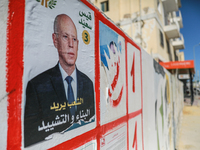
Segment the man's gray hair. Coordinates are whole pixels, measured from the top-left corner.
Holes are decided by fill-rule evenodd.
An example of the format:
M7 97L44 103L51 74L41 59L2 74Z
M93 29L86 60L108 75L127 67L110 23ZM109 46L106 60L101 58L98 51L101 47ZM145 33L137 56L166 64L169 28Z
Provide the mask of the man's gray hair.
M54 33L56 33L58 32L58 19L60 15L57 15L54 21L54 27L53 25Z

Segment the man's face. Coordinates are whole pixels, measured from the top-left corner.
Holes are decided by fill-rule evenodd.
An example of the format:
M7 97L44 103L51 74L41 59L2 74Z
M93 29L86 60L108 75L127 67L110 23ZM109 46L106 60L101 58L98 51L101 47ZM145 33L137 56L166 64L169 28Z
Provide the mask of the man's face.
M57 33L54 33L53 36L53 40L54 44L58 51L59 57L59 62L67 67L70 66L75 66L76 58L77 60L78 45L77 32L75 26L70 18L66 17L67 16L62 16L58 21Z

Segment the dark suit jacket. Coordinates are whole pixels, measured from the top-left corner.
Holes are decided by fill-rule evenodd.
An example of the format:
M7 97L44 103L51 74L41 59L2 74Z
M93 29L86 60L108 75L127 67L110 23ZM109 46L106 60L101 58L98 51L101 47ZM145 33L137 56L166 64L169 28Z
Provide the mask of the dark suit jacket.
M84 74L77 69L77 99L82 100L81 104L77 105L77 109L75 117L73 119L70 113L70 109L67 104L67 101L62 78L59 68L58 63L56 66L38 75L28 82L26 93L26 100L24 122L24 141L25 147L41 141L45 139L45 138L53 133L58 132L62 132L68 128L74 123L80 120L87 122L92 120L90 119L95 115L94 94L93 84L91 80Z

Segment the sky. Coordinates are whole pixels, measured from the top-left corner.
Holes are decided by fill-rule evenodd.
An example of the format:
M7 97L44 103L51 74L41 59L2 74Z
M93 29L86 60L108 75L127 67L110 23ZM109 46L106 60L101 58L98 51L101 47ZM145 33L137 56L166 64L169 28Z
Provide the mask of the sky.
M180 32L183 34L185 46L185 49L180 51L184 51L185 59L186 60L194 60L193 46L194 47L195 45L195 64L196 74L198 71L200 72L200 32L200 0L181 0L182 7L180 9L182 16L183 24L183 28L180 29Z

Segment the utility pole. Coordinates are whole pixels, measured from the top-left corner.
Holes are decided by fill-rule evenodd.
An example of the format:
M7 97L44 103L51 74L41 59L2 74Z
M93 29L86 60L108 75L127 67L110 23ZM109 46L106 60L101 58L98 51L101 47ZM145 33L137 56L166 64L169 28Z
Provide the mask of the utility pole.
M196 95L197 93L197 79L196 72L195 59L195 47L199 46L200 44L200 43L198 44L197 44L193 46L194 59L194 63L195 69L194 67L195 72L195 76L194 80L196 79L196 84L195 81L194 81L195 85L196 89Z

